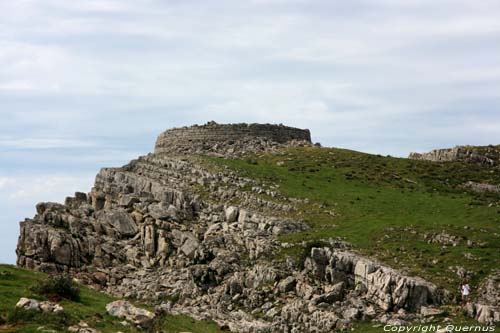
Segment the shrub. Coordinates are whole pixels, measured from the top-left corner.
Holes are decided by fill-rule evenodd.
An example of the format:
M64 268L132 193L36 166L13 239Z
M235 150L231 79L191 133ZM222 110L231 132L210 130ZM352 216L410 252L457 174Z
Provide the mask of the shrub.
M80 289L69 275L65 274L49 276L47 279L43 281L38 285L33 287L32 290L37 293L43 295L49 299L57 301L64 298L69 300L76 301L80 301Z

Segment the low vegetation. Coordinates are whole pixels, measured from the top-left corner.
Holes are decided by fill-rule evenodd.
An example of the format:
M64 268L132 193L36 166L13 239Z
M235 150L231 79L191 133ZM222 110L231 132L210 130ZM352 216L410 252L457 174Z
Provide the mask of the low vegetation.
M80 289L70 275L62 274L60 275L50 276L43 280L38 284L32 287L32 291L45 297L53 301L60 301L61 299L65 299L76 302L80 300Z

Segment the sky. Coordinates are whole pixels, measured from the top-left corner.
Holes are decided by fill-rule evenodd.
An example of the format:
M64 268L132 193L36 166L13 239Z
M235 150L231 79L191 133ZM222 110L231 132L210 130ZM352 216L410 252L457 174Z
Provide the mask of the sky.
M14 263L19 221L34 215L36 202L62 200L76 191L89 192L99 168L107 166L121 166L136 157L152 151L156 136L164 129L215 120L220 123L246 122L279 123L311 130L313 140L324 145L403 157L412 151L422 151L461 144L500 144L500 2L496 0L341 0L254 0L250 1L184 0L73 0L0 0L0 205L0 262Z

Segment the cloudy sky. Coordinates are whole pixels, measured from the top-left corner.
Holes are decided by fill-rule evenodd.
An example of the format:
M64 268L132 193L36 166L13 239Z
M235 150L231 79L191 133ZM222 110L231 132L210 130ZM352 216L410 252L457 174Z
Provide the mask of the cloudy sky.
M456 145L500 143L500 2L496 0L348 0L256 0L250 1L138 0L0 0L0 235L0 262L14 263L19 220L34 214L34 204L39 201L61 201L76 190L88 191L99 168L103 166L118 166L139 155L151 151L157 134L166 128L212 120L219 122L260 122L279 123L311 129L313 140L329 146L345 147L368 152L405 156L409 152Z

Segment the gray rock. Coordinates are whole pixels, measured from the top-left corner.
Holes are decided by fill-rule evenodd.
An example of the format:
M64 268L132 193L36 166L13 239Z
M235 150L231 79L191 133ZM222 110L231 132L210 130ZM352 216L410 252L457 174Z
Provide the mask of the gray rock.
M237 221L238 217L239 210L237 207L233 206L229 206L225 211L225 217L227 222L230 223Z
M295 289L297 282L295 278L296 277L290 276L286 278L279 282L277 289L282 293L286 293L295 290Z
M142 327L149 327L152 323L155 318L155 314L147 310L135 307L127 301L123 300L118 300L113 302L106 305L106 310L109 315L125 319L129 321Z
M197 249L199 248L199 241L193 236L188 236L180 248L180 251L186 256L190 258L193 258Z
M32 310L41 311L40 305L38 301L33 299L23 298L21 298L16 305L17 308L20 308L26 310Z
M138 228L136 223L128 213L124 211L119 210L115 211L102 210L96 213L97 223L102 225L107 234L113 235L115 232L122 236L135 236L138 232Z

